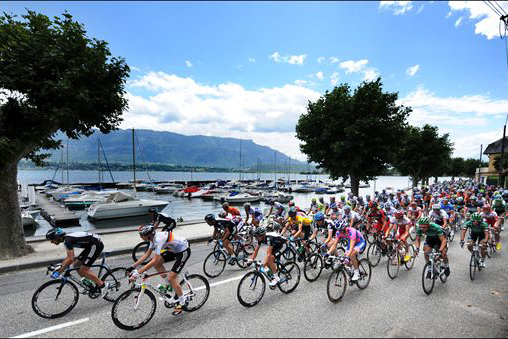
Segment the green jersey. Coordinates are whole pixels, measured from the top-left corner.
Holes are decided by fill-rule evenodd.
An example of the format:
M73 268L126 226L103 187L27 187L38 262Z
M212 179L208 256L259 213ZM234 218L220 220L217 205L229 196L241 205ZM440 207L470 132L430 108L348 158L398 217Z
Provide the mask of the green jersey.
M438 238L442 235L444 235L444 231L441 226L438 225L434 223L430 223L426 234L427 238ZM418 227L417 226L416 235L420 237L424 234L423 233L420 227Z
M498 214L504 212L506 209L506 203L502 200L494 200L492 203L492 209L498 213Z
M465 223L464 222L463 229L471 228L471 233L476 234L483 234L485 230L488 230L489 225L485 222L482 221L477 224L476 225L473 221L469 221Z

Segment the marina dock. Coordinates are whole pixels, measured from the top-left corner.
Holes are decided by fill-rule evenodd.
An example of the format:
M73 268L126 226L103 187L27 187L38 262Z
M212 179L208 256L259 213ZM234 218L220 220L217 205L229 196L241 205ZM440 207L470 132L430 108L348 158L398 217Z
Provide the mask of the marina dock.
M35 197L36 203L41 209L41 214L53 227L68 226L76 226L80 225L79 220L80 219L76 214L61 206L58 202L52 201L43 194L36 194Z

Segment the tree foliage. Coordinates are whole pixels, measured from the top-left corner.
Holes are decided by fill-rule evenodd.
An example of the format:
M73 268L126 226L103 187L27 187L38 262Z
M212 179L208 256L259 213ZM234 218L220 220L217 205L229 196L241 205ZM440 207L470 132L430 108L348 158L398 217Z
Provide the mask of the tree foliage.
M441 136L439 136L437 127L426 124L422 127L408 126L402 135L398 149L398 153L394 165L403 175L410 175L413 179L413 185L417 184L419 180L444 175L447 171L451 154L453 150L453 145L450 141L447 133Z
M66 13L51 20L45 15L29 11L20 18L4 13L0 18L0 155L2 159L0 163L0 189L6 196L0 203L0 257L17 256L26 253L27 247L24 239L16 188L17 164L23 157L42 165L47 156L43 151L60 147L60 141L53 139L59 129L72 139L92 134L94 127L105 133L118 127L122 119L121 115L127 107L124 86L130 70L124 59L112 57L106 42L88 37L83 25L73 20L71 15Z
M358 195L358 189L359 181L370 180L387 169L387 165L393 160L394 152L399 141L399 137L406 124L406 118L412 109L402 106L395 105L399 94L383 92L381 78L372 81L361 83L352 94L349 85L343 84L334 88L331 92L326 91L324 95L314 102L309 102L307 106L307 113L301 115L296 126L297 138L302 141L300 148L303 153L307 155L309 161L318 163L319 167L327 171L333 179L350 179L353 193Z

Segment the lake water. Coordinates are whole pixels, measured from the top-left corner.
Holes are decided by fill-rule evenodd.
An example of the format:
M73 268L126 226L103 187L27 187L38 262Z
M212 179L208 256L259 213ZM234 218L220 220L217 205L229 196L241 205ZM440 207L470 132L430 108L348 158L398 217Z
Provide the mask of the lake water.
M202 220L207 213L217 213L221 211L221 204L216 201L206 201L199 199L178 198L172 195L156 195L151 192L138 192L137 195L141 198L152 198L169 201L169 205L163 211L176 219L180 217L185 221ZM208 180L236 180L240 178L240 173L202 173L174 172L149 172L150 178L155 181ZM87 219L86 211L75 211L80 218L80 226L65 228L69 231L90 230L104 228L140 225L149 221L148 217L141 217L92 222ZM402 189L410 186L409 176L382 176L369 183L370 188L360 188L360 195L364 196L368 194L373 195L375 190L380 191L388 187L395 189ZM19 183L40 184L45 180L54 178L55 181L67 183L67 172L62 176L61 170L55 175L55 170L18 170L18 179ZM99 181L98 171L69 171L69 183L95 183ZM324 197L325 201L329 201L330 194L320 195L313 193L293 193L295 203L302 208L310 206L313 197ZM43 235L51 228L50 224L38 215L38 227L25 230L25 236ZM120 171L114 171L112 174L116 182L126 182L133 179L133 172ZM329 180L327 175L314 175L310 176L298 174L290 174L290 180L304 180L308 179L319 180ZM276 178L287 178L287 174L277 173L260 173L261 180L272 180ZM257 173L242 173L243 180L257 179ZM137 179L148 180L148 173L140 172L135 174ZM105 172L103 182L112 182L109 172ZM267 208L267 203L253 203L254 207ZM338 200L341 195L349 193L349 188L343 193L335 195ZM132 193L132 190L123 190L128 193ZM445 180L450 178L439 178Z

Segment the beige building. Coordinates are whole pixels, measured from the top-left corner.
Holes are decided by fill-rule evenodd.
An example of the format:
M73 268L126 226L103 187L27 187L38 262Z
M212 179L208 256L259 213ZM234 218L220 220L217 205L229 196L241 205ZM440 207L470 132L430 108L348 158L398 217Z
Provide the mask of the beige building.
M495 169L494 164L495 159L501 157L502 142L502 138L488 145L483 153L483 154L487 155L489 159L488 164L489 162L489 167L484 167L477 169L475 178L477 182L486 183L488 177L493 176L498 177L499 174L497 170ZM508 137L505 137L505 148L504 153L505 158L508 157ZM505 181L506 181L508 174L508 169L504 169Z

